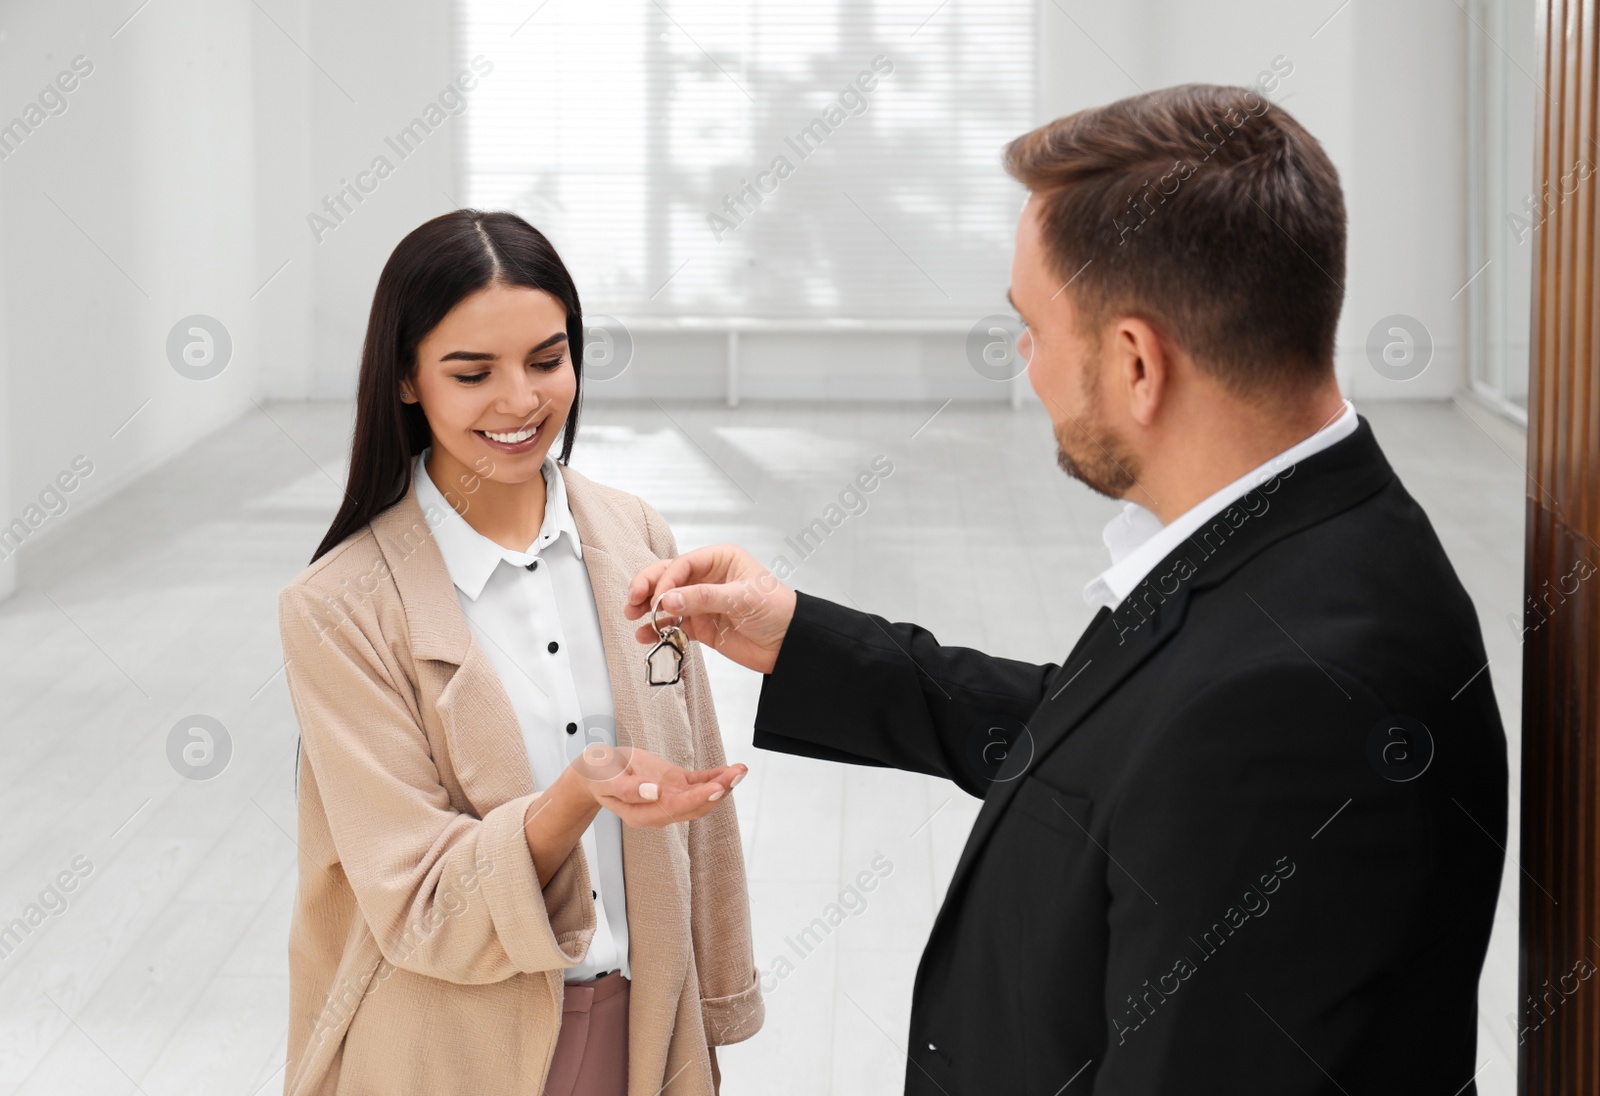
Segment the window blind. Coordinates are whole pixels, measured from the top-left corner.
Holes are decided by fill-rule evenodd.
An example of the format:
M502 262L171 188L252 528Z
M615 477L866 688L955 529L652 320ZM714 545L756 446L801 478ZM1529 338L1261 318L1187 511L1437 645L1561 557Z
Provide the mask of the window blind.
M1035 0L817 2L813 0L456 0L459 67L480 55L492 64L459 120L465 204L515 210L551 238L579 283L586 310L631 316L945 318L1003 308L1016 218L1025 191L999 165L1004 143L1033 126Z

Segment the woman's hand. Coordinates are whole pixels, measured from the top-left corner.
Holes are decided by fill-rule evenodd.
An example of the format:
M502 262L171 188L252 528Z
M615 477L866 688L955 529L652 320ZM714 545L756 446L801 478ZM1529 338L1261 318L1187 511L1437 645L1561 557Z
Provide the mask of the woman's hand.
M771 673L798 600L794 592L738 545L720 544L698 549L669 560L656 560L633 577L624 614L629 619L643 618L635 636L640 643L654 644L660 639L650 622L650 611L659 596L662 625L682 619L680 626L689 638L709 645L733 661L763 673Z
M601 807L613 811L629 826L658 828L699 818L714 809L748 771L747 765L730 765L708 770L686 770L637 747L613 747L597 742L585 748L546 791L531 800L524 819L524 830L541 887L545 886L564 863Z
M585 748L580 756L572 761L562 776L583 789L596 805L617 814L628 826L657 828L698 818L710 812L749 770L741 763L703 770L687 770L637 747L612 747L597 743Z

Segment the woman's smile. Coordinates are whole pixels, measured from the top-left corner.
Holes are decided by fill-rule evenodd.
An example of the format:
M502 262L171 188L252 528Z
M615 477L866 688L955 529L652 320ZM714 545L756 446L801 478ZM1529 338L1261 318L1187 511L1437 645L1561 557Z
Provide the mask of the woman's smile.
M472 431L484 441L487 446L499 453L514 455L529 452L537 446L542 432L543 419L541 422L509 432L476 430Z

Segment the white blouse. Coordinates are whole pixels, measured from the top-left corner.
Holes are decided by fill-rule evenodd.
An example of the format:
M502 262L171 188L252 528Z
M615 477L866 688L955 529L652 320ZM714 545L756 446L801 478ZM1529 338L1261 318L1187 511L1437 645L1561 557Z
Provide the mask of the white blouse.
M414 473L417 495L473 633L494 666L517 714L536 784L547 789L589 743L616 744L613 702L598 613L558 462L548 453L541 468L546 486L545 518L535 540L523 553L506 548L477 532L447 501L426 470L427 448L415 458ZM580 838L589 865L596 909L596 930L584 960L563 972L566 981L584 980L617 969L631 979L623 872L621 819L603 808ZM453 493L471 508L471 483L456 486Z

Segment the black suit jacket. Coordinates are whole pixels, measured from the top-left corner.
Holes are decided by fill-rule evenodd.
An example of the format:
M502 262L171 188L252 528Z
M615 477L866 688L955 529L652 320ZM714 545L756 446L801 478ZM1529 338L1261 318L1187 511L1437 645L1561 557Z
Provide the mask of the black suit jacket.
M1065 662L1041 666L941 644L927 631L799 593L794 619L760 694L754 745L793 754L942 775L984 800L916 973L905 1091L918 1096L1150 1096L1190 1094L1474 1094L1477 993L1502 873L1507 813L1507 751L1477 617L1426 516L1397 479L1363 417L1355 433L1248 492L1166 558L1114 612L1102 608Z

